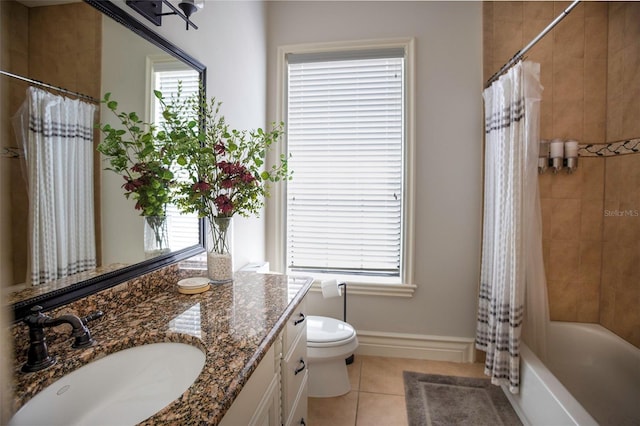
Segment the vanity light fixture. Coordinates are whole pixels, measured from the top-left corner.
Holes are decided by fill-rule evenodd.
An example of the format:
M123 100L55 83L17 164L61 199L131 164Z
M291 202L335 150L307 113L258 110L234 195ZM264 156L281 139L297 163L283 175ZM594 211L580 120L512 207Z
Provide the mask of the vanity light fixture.
M186 24L186 31L190 26L197 30L198 28L190 19L191 15L204 7L204 0L181 0L178 4L178 8L172 4L169 0L126 0L126 4L128 5L148 20L157 26L162 26L162 16L176 15L183 19ZM167 5L171 12L163 12L163 5Z

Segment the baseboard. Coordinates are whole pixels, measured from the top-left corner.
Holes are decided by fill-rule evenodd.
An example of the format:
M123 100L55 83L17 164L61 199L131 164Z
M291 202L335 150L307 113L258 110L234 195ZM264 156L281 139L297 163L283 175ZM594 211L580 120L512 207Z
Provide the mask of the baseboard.
M475 355L474 338L456 338L441 336L435 336L397 333L377 332L357 330L359 345L356 354L364 355L420 359L457 362L465 363L474 362Z

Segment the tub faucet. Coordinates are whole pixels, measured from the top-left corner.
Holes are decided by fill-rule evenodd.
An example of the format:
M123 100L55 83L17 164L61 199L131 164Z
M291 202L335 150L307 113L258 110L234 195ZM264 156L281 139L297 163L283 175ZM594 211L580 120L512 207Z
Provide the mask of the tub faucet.
M27 361L22 368L22 372L33 372L41 370L56 364L56 358L49 355L45 335L44 328L53 327L65 323L69 324L73 327L71 334L74 338L73 348L84 348L90 346L94 343L89 330L86 325L87 322L101 317L103 313L99 311L81 319L75 315L69 314L62 315L56 319L43 314L41 306L35 306L31 309L32 313L23 320L29 326L29 331L30 345L27 354Z

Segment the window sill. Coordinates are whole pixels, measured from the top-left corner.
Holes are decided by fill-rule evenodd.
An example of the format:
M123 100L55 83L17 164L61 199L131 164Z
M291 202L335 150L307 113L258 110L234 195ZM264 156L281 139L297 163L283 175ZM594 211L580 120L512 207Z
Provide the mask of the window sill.
M357 295L380 296L394 297L411 298L417 286L413 284L377 284L355 283L348 283L348 295ZM310 291L316 293L321 293L320 280L315 279Z

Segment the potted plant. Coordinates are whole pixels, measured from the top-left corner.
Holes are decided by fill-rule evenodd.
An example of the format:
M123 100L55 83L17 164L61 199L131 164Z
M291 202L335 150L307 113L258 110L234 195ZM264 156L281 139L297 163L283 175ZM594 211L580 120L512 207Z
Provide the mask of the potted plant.
M163 108L164 132L159 132L160 137L170 142L171 155L185 174L176 179L173 201L183 213L197 213L200 218L206 218L209 228L207 248L208 252L208 276L214 282L225 282L231 280L233 275L233 263L230 242L232 217L237 214L246 217L259 214L265 200L269 196L270 184L290 177L285 154L281 156L278 163L269 168L265 168L265 156L275 143L279 142L284 132L284 123L274 124L269 132L260 128L253 130L237 130L230 127L220 113L221 102L212 97L209 102L200 93L182 100L179 89L178 96L169 100L163 99L161 92L155 92Z
M122 128L115 128L108 124L101 124L100 129L105 137L96 149L105 156L111 166L106 169L121 175L125 181L122 185L126 199L133 198L136 202L135 207L145 219L145 252L147 257L152 257L169 251L166 215L166 206L170 201L174 177L171 170L172 160L167 149L163 145L162 141L155 136L156 129L153 124L143 122L135 112L118 112L118 102L111 100L111 94L107 93L102 101L121 123Z

